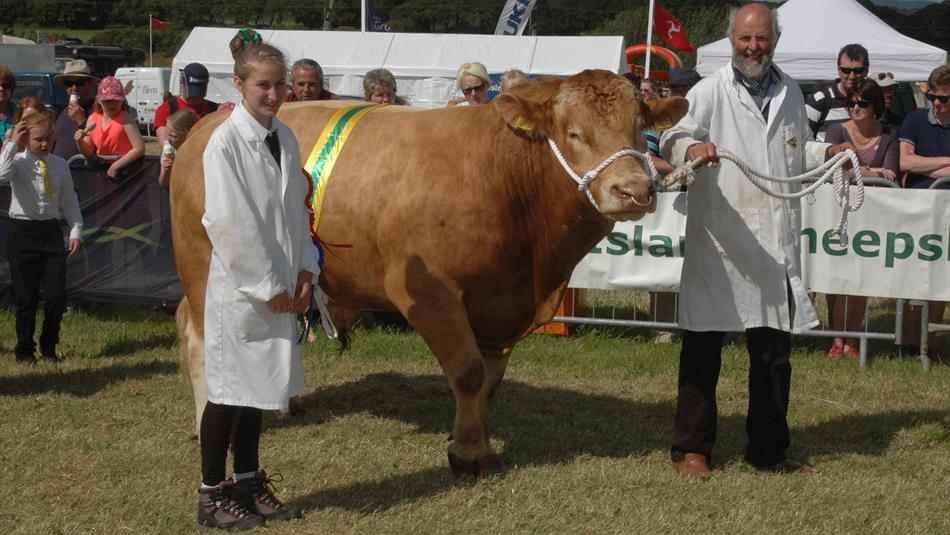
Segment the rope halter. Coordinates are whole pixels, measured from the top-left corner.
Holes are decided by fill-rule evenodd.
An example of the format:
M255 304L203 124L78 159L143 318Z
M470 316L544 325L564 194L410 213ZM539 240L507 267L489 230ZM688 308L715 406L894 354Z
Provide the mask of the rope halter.
M652 161L648 155L632 149L627 149L621 150L615 153L595 168L580 176L571 168L562 154L554 140L549 137L548 142L552 150L563 168L574 182L578 184L578 190L584 192L592 205L600 213L600 209L594 198L590 186L591 182L596 179L603 170L617 160L622 157L628 156L640 159L645 168L649 170L651 182L655 183L660 179ZM640 203L633 199L634 203L640 206L645 206Z

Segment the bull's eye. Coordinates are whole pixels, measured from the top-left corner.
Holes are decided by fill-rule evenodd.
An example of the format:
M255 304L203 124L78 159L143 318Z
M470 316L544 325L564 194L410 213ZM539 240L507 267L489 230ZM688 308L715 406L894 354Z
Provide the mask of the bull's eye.
M568 131L568 136L571 140L581 142L583 141L582 135L578 132L576 131Z

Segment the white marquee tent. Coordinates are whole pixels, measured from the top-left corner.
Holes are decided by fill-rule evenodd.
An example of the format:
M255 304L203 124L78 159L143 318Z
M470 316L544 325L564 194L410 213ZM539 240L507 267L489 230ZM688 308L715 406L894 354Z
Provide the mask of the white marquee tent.
M828 80L836 78L836 64L838 51L846 44L859 43L869 50L871 72L892 72L897 80L909 82L926 80L933 69L947 62L947 53L943 50L900 34L887 24L854 0L789 0L778 8L780 25L782 34L775 51L774 62L785 72L799 81ZM726 38L698 48L697 70L702 76L707 76L731 61L732 48Z
M514 67L532 75L569 76L589 67L619 72L626 62L622 36L568 37L540 36L517 36L316 31L258 30L264 41L285 50L289 63L301 58L311 58L321 64L329 90L341 95L357 98L363 97L362 78L367 71L377 68L388 68L397 79L397 94L413 105L423 107L438 107L457 94L455 76L458 67L465 62L479 61L485 64L491 74L499 74ZM234 64L227 45L237 30L233 28L195 27L173 60L171 79L178 80L180 70L189 63L198 62L206 66L211 76L207 98L218 101L237 101L239 96L232 82ZM172 93L178 93L178 83L172 83Z

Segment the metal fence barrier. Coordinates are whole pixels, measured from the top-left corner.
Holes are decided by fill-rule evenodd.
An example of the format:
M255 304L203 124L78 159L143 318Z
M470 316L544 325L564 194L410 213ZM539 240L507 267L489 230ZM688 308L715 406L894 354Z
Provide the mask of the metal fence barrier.
M660 299L653 299L647 313L643 313L642 300L647 291L623 290L589 290L569 289L569 291L582 292L582 297L574 300L574 306L555 316L552 321L576 325L602 326L649 329L656 331L660 338L665 332L683 330L675 320L667 321L661 320L676 315L676 293L660 293L675 299L672 309L664 310ZM891 300L895 308L893 330L871 331L871 304L870 298L865 305L864 318L864 329L859 331L835 330L823 322L818 328L805 331L792 331L794 336L855 339L859 341L859 364L862 369L869 366L868 344L870 340L890 341L897 346L904 346L903 334L904 304L921 307L921 317L919 347L919 360L924 371L929 370L931 365L928 342L928 333L950 332L950 325L929 323L929 303L924 301L913 301L882 299L873 309L878 312L889 308ZM848 296L839 296L847 302ZM843 322L847 325L847 315Z

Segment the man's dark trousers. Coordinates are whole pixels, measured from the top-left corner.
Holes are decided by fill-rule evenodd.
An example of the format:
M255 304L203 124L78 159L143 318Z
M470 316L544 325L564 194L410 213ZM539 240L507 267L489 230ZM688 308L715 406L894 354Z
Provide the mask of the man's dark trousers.
M8 250L16 311L16 325L17 343L15 349L16 358L20 360L33 358L35 350L34 336L40 285L42 284L45 297L44 318L40 346L44 355L52 355L59 340L60 325L66 302L65 273L67 255L65 250L63 233L58 220L36 221L9 219Z
M790 443L789 431L786 418L789 399L791 370L790 359L790 333L770 328L754 328L745 330L750 363L749 376L749 400L746 428L749 440L745 455L747 461L756 466L771 466L785 460L785 452ZM721 355L724 333L715 331L703 332L686 330L684 334L680 358L677 405L672 453L673 461L682 460L684 453L703 453L709 460L715 443L717 424L716 388L721 368Z

